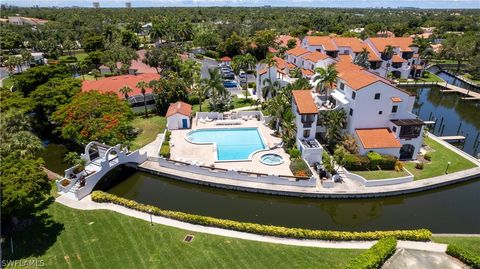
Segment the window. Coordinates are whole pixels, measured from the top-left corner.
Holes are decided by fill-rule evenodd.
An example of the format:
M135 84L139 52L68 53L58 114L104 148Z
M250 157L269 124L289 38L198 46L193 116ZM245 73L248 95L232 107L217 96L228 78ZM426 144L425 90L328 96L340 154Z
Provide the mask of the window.
M303 132L303 136L304 138L308 138L310 135L310 130L304 130Z
M353 109L350 108L349 113L350 116L353 116Z
M395 126L393 126L392 129L395 134L397 130L397 127Z
M392 111L392 113L396 113L398 111L398 107L399 106L395 105L393 106L392 107L391 113Z
M313 71L314 69L314 65L312 63L311 68Z
M294 57L293 62L296 63L296 59Z
M316 49L316 51L321 52L321 49Z
M419 137L421 134L422 126L420 125L409 125L405 126L402 126L400 130L399 137L402 139L410 139Z
M375 100L379 100L380 98L380 93L376 93L374 97Z
M344 90L344 85L345 87L344 83L340 83L340 89L343 90ZM354 99L353 96L352 98Z
M383 114L383 111L379 111L378 114L381 115Z
M349 54L349 50L344 50L344 54Z
M355 100L356 96L356 92L352 92L352 99Z

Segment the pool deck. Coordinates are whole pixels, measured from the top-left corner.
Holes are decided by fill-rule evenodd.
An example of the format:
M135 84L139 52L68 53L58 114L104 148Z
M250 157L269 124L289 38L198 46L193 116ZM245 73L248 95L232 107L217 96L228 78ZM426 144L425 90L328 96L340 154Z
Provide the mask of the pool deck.
M273 136L274 131L255 119L243 121L241 125L223 126L215 125L215 122L198 123L192 122L192 129L178 130L172 130L171 135L171 142L173 146L170 151L171 159L181 161L191 161L200 162L207 166L215 165L215 167L227 169L247 169L253 172L262 173L266 173L274 172L275 174L292 176L293 175L289 167L290 163L289 156L283 148L269 149L256 152L249 161L240 161L216 162L214 148L213 144L195 144L190 142L185 139L187 133L193 130L206 129L245 128L258 128L266 147L270 148L282 141L281 138ZM272 166L264 164L260 162L260 157L268 153L274 153L283 157L284 161L282 164Z

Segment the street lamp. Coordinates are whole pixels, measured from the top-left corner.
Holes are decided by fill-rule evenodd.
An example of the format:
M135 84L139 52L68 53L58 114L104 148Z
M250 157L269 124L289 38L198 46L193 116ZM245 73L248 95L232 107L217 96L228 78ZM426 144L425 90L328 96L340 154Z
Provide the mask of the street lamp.
M448 169L451 163L452 162L448 161L447 164L445 171L445 174L448 174Z
M152 211L150 208L148 211L150 215L150 218L151 226L153 226Z

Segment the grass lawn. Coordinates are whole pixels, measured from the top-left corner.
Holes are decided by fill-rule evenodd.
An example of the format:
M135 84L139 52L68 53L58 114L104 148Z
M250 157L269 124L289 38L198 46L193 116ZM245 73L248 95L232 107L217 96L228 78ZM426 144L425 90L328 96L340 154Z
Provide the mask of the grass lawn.
M251 99L239 98L235 96L232 100L233 107L234 109L244 107L250 106L254 104L255 102L255 100Z
M35 223L23 232L16 232L13 237L14 247L14 255L10 254L10 244L2 245L5 260L19 259L28 260L35 259L44 260L46 268L276 268L340 268L357 255L361 254L364 250L325 249L271 244L192 232L156 224L151 226L149 222L104 210L86 211L71 209L57 203L53 203L46 206L41 216L37 217ZM185 235L194 235L193 241L189 243L183 242ZM6 237L4 242L10 242L10 237ZM42 221L48 225L42 225Z
M415 162L409 162L405 163L405 167L415 176L415 180L423 179L438 176L445 174L445 170L447 166L448 161L452 162L449 167L448 172L451 173L472 168L476 167L473 163L428 137L424 138L424 143L434 150L429 153L432 158L431 163L425 163L424 168L420 170L415 168Z
M459 246L474 253L480 253L480 237L449 237L435 236L431 239L435 242L440 243L444 243L448 244L450 243L454 243Z
M394 170L377 170L375 171L351 171L349 172L354 173L363 177L368 180L386 179L390 178L394 178L407 176L409 175L405 170L398 172Z
M131 150L135 150L142 147L151 142L154 141L158 133L162 133L165 129L166 125L166 118L156 115L150 117L146 119L141 116L137 117L132 121L132 126L135 128L139 128L143 131L132 141Z
M432 63L448 64L457 64L457 61L455 60L446 59L446 60L439 59L439 60L434 59L430 61L430 63L434 64Z
M82 53L78 53L74 55L77 59L78 62L80 62L84 60L85 60L85 59L88 55L87 53L81 52ZM58 58L60 60L65 60L71 55L63 55Z
M445 82L444 80L435 74L431 72L427 71L424 71L424 76L416 81L431 82Z
M208 98L207 100L203 100L201 108L202 108L201 112L210 112L209 105L209 103ZM198 104L194 104L196 105L192 105L192 114L195 115L195 113L200 111L199 106Z

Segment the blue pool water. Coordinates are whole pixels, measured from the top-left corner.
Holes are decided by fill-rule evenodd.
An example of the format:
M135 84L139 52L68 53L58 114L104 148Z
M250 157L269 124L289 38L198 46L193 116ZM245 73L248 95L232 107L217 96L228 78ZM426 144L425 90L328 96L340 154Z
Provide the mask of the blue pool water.
M217 147L217 158L219 161L234 160L247 160L252 153L258 150L261 150L266 148L257 128L234 128L232 129L208 129L191 131L187 135L187 139L195 143L216 143Z

